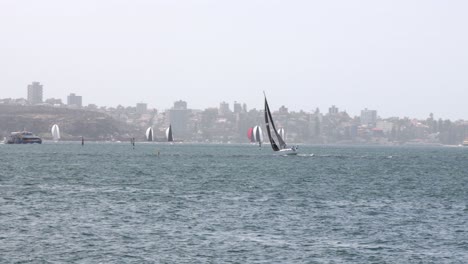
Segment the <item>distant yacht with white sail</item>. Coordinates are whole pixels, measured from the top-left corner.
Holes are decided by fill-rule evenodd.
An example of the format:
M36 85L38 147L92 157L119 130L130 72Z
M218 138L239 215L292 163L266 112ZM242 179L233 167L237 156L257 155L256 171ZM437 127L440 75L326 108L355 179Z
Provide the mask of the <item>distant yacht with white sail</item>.
M154 140L154 135L152 127L149 127L146 131L146 135L145 133L147 141L151 141L150 142Z
M166 138L168 142L172 142L174 141L172 132L172 128L170 124L169 126L166 130Z
M283 128L279 128L278 131L279 136L280 135L283 140L286 140L285 133L285 129Z
M297 153L297 146L288 147L283 138L278 131L275 126L271 113L267 100L266 95L265 96L265 111L264 109L265 120L268 138L269 138L273 151L279 154L286 155L296 155ZM275 136L278 141L278 145L276 142L274 138L275 138ZM274 133L272 136L272 132Z
M54 124L51 129L51 133L54 141L57 142L59 141L60 137L60 130L58 125L56 124Z
M249 128L247 135L251 143L258 143L260 147L263 141L263 132L260 126L256 125L258 126L256 126Z

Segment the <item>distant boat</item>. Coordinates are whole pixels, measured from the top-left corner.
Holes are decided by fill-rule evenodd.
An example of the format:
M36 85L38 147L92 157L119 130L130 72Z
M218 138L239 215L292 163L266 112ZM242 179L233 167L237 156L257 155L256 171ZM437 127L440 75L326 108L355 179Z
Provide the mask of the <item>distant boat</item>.
M277 152L278 154L289 155L296 155L297 153L297 148L296 146L288 147L284 140L278 132L278 131L275 126L271 113L267 100L266 95L265 96L265 111L264 111L266 127L269 140L272 148L274 152ZM278 144L275 142L274 137L278 140ZM272 130L274 133L274 135L272 135ZM271 124L271 129L270 127Z
M263 132L260 126L256 126L248 129L247 136L250 142L253 143L259 143L260 147L263 141Z
M152 127L149 127L146 131L146 137L147 141L152 141L154 140L153 135L154 135Z
M168 142L172 142L174 141L173 138L172 129L171 124L166 130L166 137Z
M51 132L53 139L57 143L60 138L60 133L59 126L56 124L55 123L52 127Z
M464 146L468 147L468 139L465 139L462 144L462 146Z
M29 144L36 143L41 144L43 140L39 137L30 132L26 131L21 131L23 132L12 132L10 136L6 139L6 144Z
M280 135L283 140L286 140L285 133L285 132L284 128L279 128L278 131L279 136Z
M258 125L253 128L253 132L254 142L260 143L259 144L260 147L263 141L263 132L260 126L259 127Z

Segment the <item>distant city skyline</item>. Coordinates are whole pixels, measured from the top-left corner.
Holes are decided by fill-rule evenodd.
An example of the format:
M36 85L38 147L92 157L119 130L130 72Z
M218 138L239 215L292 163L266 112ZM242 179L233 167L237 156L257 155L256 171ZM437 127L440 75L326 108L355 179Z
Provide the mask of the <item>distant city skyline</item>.
M427 118L432 112L436 118L468 120L466 105L468 97L468 35L463 33L468 22L465 12L468 8L468 1L363 1L358 3L350 1L232 1L112 1L108 0L69 2L46 0L42 1L8 1L0 5L0 26L3 41L0 45L0 97L25 98L26 85L38 80L44 87L43 98L61 98L64 102L71 92L83 97L83 105L94 104L101 106L133 106L144 101L150 108L169 109L179 99L189 102L189 108L198 109L218 106L221 101L246 103L249 108L263 109L263 90L267 93L272 108L277 109L284 104L292 111L313 111L317 106L324 113L332 104L356 117L364 108L377 110L380 117L397 117Z
M138 107L139 104L145 104L147 108L162 110L162 111L172 109L177 101L183 101L187 103L189 109L204 109L216 107L216 108L221 104L226 103L231 111L234 111L234 103L245 104L247 103L236 100L230 102L225 100L221 100L217 103L211 105L196 107L192 107L190 100L178 99L165 105L169 105L166 107L158 107L158 105L144 100L141 100L132 104L124 104L120 103L115 105L102 104L91 102L82 103L82 96L78 96L74 93L69 93L65 96L65 100L62 100L63 98L56 96L44 96L44 102L48 99L57 99L62 102L65 101L67 105L73 105L83 107L91 104L100 107L116 107L120 105L126 107ZM297 111L314 112L318 107L321 113L328 113L332 107L337 109L335 111L346 112L351 116L362 116L363 111L370 111L374 112L375 118L378 117L384 118L397 117L403 118L404 117L423 119L428 118L431 113L437 119L468 120L468 118L453 118L441 116L438 116L436 112L430 111L428 115L424 116L398 115L381 115L381 111L377 108L373 109L368 109L368 107L363 107L355 113L347 110L347 109L335 104L330 104L332 105L322 107L316 106L309 109L298 109L284 104L272 107L275 111L284 106L286 107L291 111L299 112ZM33 81L32 84L27 84L26 96L22 97L10 97L13 98L23 98L27 100L30 94L30 90L33 85L40 85L41 92L41 96L44 91L47 92L47 87L44 88L44 84L41 82ZM258 107L252 107L247 104L247 109L252 109L263 110L263 96L262 99L262 105ZM8 95L0 99L9 98ZM76 98L71 101L70 98ZM74 100L78 100L76 104ZM35 102L32 104L36 104L39 102Z

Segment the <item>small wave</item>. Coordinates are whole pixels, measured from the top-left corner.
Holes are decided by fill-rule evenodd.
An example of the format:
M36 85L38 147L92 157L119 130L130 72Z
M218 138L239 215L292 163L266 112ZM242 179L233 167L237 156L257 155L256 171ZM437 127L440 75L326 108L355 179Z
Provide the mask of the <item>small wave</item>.
M139 170L135 172L135 175L139 176L144 175L151 175L151 174L141 170Z
M233 154L235 155L230 156L234 158L238 158L251 157L255 155L240 154Z

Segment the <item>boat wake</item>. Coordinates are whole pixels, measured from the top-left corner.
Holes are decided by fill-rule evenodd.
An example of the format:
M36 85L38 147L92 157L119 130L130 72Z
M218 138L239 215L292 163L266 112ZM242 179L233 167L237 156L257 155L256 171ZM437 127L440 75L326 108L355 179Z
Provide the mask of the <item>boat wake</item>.
M301 154L297 154L296 156L303 157L315 157L316 155L312 153L310 154L305 153Z

